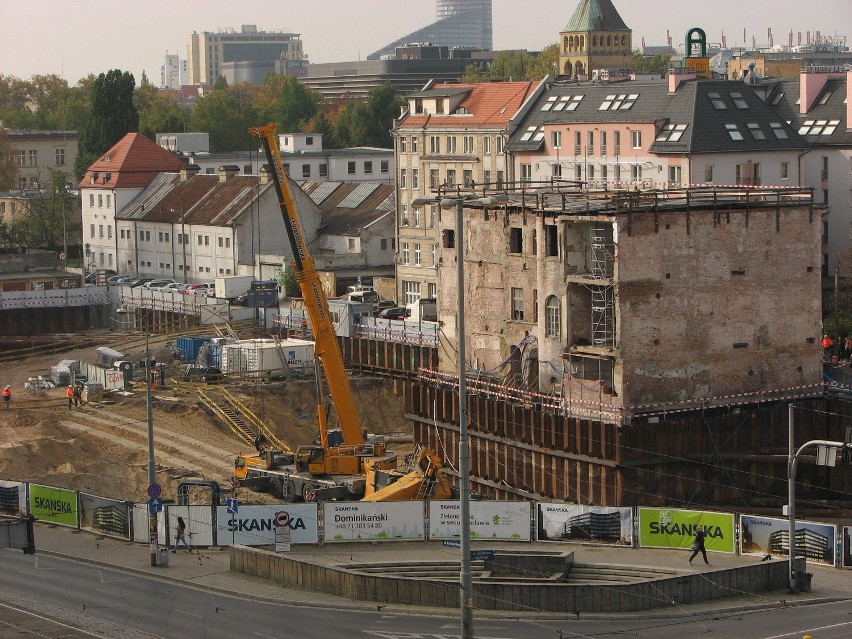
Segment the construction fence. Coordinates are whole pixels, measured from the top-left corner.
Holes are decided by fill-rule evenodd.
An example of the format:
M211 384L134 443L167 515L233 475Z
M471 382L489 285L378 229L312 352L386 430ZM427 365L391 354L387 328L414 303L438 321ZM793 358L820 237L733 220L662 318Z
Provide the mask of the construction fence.
M705 543L707 551L741 555L789 557L789 522L785 519L746 514L669 508L588 506L568 503L476 500L470 502L470 540L528 543L533 542L570 542L617 546L687 550L693 542L697 525L702 525L707 535ZM288 544L380 543L386 541L433 542L457 546L461 533L460 502L449 500L382 502L335 502L263 505L240 505L237 498L211 494L211 504L164 504L157 514L159 544L171 545L178 516L184 518L191 546L278 546L285 531ZM79 491L26 482L0 481L0 514L33 516L36 520L145 544L149 543L149 504L116 500ZM795 541L797 555L815 563L840 568L852 568L852 525L801 520L796 522Z

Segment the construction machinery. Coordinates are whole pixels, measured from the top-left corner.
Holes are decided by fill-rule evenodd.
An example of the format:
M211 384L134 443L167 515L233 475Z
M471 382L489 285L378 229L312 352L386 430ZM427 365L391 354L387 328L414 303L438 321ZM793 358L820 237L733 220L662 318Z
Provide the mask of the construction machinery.
M299 447L292 455L258 446L258 455L237 457L235 477L239 479L266 481L271 492L288 499L301 497L307 501L325 498L361 499L365 497L380 500L417 498L448 495L449 488L441 470L441 462L433 451L424 451L410 472L397 471L397 455L386 450L383 443L367 443L358 416L329 310L328 302L309 250L278 148L274 122L265 126L249 128L249 134L261 141L267 158L293 256L292 266L304 300L304 306L315 340L315 356L322 366L317 366L317 410L319 430L319 443ZM326 382L339 425L339 431L329 431L328 414L324 404L320 371L324 371ZM389 488L404 479L396 491Z

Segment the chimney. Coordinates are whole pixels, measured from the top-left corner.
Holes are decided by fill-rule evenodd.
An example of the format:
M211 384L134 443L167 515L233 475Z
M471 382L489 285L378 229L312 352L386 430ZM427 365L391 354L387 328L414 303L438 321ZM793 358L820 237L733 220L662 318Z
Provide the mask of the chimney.
M180 181L183 182L188 180L192 177L200 172L201 166L194 164L187 164L180 169L179 176Z
M218 171L219 177L219 182L225 182L229 179L239 174L240 170L239 165L224 165L219 167Z
M846 127L847 131L852 130L852 70L848 70L846 73Z
M270 181L270 173L268 165L264 165L260 168L259 175L259 183L262 185L268 184Z
M814 72L809 72L805 69L800 75L800 99L799 110L801 115L805 115L814 105L816 100L820 95L829 79L834 78L842 77L842 72L831 72L831 70L824 67L819 70ZM847 81L849 76L847 72Z
M669 70L668 81L668 88L669 94L674 94L684 82L695 79L696 75L694 71L681 67L677 67Z

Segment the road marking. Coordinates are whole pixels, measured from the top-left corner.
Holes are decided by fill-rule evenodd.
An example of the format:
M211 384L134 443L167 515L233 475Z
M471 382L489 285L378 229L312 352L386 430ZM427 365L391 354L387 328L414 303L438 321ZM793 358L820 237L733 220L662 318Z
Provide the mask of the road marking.
M263 637L266 639L276 639L278 638L269 635L261 634L263 633L254 632L253 634L257 635L258 636Z
M780 639L784 637L796 636L797 637L801 634L847 626L852 625L852 622L844 622L842 623L834 624L820 627L808 628L792 632L765 638L766 639Z
M176 612L190 616L200 619L201 619L205 618L203 616L194 614L187 611L181 610L176 609L175 612Z

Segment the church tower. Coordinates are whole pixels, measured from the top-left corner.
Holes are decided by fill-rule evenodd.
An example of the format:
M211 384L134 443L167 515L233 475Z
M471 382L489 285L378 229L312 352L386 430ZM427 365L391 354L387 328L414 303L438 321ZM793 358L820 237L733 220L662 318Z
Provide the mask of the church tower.
M632 68L632 31L627 27L610 0L581 0L568 24L560 33L560 74L581 79L593 79L595 71L606 69L625 69Z

